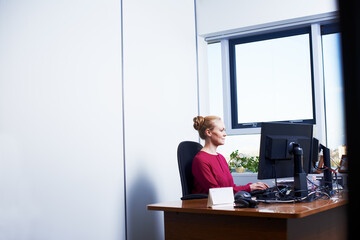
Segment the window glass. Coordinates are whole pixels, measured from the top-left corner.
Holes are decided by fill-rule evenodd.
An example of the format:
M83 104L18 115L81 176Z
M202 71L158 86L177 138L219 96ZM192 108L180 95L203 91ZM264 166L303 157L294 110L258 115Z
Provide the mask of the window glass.
M341 52L340 33L338 32L327 31L326 26L324 26L322 38L323 54L324 79L325 99L326 127L327 145L331 150L332 157L335 162L339 162L344 153L345 137L344 114L344 94L342 73Z
M239 128L259 125L253 123L259 123L267 121L301 121L313 123L314 116L313 111L313 100L310 40L310 34L304 30L300 30L300 34L294 31L262 36L259 41L258 38L242 39L230 41L230 54L232 54L230 62L231 69L232 107L232 118L233 128Z

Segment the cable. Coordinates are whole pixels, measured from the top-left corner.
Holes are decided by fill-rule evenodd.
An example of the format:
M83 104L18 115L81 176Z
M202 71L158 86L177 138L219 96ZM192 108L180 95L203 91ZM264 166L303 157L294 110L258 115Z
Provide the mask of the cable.
M267 191L267 192L262 194L262 195L257 197L257 202L268 203L294 203L299 202L312 201L323 198L330 199L332 194L327 186L322 187L312 181L306 176L307 181L313 185L313 190L300 190L294 191L293 188L287 185L281 185L281 188L278 184L276 170L276 161L274 161L272 165L273 170L274 174L275 186ZM337 172L332 169L325 166L320 170L323 171L327 169L334 174L337 181ZM306 191L308 196L302 197L296 197L294 193L302 192ZM316 166L317 171L321 169Z
M276 161L274 161L272 165L273 167L274 175L275 179L274 177L275 182L275 186L278 191L277 179L276 168Z
M290 203L303 202L308 199L309 199L312 201L322 198L326 195L326 199L330 199L331 197L329 194L323 191L313 191L309 193L308 196L300 198L286 199L275 199L261 200L263 199L256 200L257 202L268 203ZM314 195L316 196L313 196Z

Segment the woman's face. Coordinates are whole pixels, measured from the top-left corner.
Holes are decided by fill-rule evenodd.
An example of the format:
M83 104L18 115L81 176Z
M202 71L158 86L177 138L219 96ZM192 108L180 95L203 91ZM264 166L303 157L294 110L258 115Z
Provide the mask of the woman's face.
M226 135L225 126L222 120L214 120L214 127L211 131L209 128L208 135L207 133L209 139L213 144L217 146L226 144L225 143L225 139Z

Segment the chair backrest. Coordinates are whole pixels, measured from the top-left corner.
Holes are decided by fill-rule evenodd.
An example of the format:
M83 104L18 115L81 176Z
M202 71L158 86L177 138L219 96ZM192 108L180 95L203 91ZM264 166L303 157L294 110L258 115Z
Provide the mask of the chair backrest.
M192 167L192 162L197 153L204 147L200 144L196 142L186 141L184 141L179 144L177 152L178 162L181 181L183 197L192 193L193 182Z

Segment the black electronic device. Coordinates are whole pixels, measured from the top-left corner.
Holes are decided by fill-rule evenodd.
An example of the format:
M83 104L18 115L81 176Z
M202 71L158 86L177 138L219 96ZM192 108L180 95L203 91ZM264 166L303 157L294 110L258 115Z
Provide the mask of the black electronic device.
M313 141L313 150L312 161L313 167L317 170L323 171L323 184L328 194L332 195L333 187L333 183L332 185L333 179L331 169L330 149L320 143L318 139L314 138ZM317 166L319 157L318 158L319 152L323 152L323 159L322 166Z
M261 133L260 150L259 162L258 179L266 179L294 177L294 193L295 197L306 197L308 194L307 182L306 175L311 172L311 162L313 151L312 139L313 131L313 126L310 124L288 123L270 123L262 123Z
M257 201L251 199L251 194L245 191L238 191L234 196L235 201L233 202L235 203L234 207L237 208L257 208Z
M271 202L292 202L294 199L294 191L292 191L292 187L285 185L281 185L273 187L262 190L255 190L250 193L253 198L256 198L257 201L270 203Z

